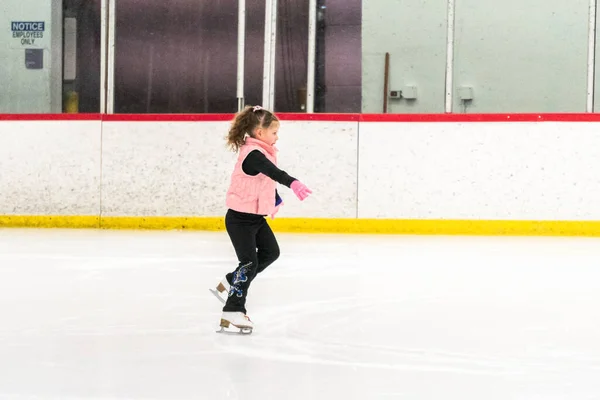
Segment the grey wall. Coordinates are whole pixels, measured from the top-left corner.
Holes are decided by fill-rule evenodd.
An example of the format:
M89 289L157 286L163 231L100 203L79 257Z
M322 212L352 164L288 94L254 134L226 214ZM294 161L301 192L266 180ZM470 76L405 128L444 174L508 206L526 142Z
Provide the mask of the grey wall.
M0 5L0 23L2 35L0 37L0 90L0 112L7 113L36 113L61 112L62 104L61 82L62 74L62 0L56 0L41 2L37 0L1 0ZM45 30L42 38L36 38L34 43L29 45L22 44L20 38L13 38L11 28L11 21L22 21L26 22L39 21L45 22ZM25 69L25 49L41 49L43 53L43 69Z
M388 113L440 113L444 111L446 44L446 33L447 29L446 18L447 11L446 1L439 0L430 2L419 0L363 0L362 8L362 111L366 113L383 113L384 63L385 52L390 52L390 89L400 89L407 84L417 86L418 100L389 100Z
M586 105L587 81L588 15L589 0L502 0L459 0L456 4L455 70L454 79L455 88L463 85L473 87L474 99L469 103L462 104L455 89L453 111L475 113L504 112L585 112Z

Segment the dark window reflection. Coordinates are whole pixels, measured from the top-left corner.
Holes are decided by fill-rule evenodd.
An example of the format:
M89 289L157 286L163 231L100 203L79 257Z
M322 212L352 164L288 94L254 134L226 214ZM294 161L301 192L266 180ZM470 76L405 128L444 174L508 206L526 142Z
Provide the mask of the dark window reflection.
M362 4L361 0L318 0L316 74L315 112L326 112L357 113L361 112L361 14Z
M115 65L115 113L227 113L236 112L238 0L181 0L165 2L142 0L118 0L117 15ZM315 112L360 112L361 87L361 51L360 38L361 0L318 0L319 21L318 25ZM281 112L305 112L308 41L308 2L304 0L279 0L278 8L276 59L275 110ZM245 104L261 104L263 89L265 1L246 1Z
M361 112L361 0L318 0L317 11L316 54L314 112ZM306 112L306 92L308 45L308 2L304 0L279 0L278 5L278 13L276 66L275 109L281 112Z
M245 89L244 91L245 103L252 105L262 104L263 77L264 61L265 1L261 0L257 1L250 1L246 0L246 27L245 60L245 77L244 81Z
M279 112L304 112L307 76L308 40L308 0L278 0L277 33L275 75L275 109Z
M115 113L227 113L236 111L237 43L237 0L181 0L164 2L143 0L118 0L117 5L115 68Z
M96 113L100 112L100 53L101 45L100 0L63 0L64 18L76 18L76 70L75 79L63 81L63 109L67 112Z

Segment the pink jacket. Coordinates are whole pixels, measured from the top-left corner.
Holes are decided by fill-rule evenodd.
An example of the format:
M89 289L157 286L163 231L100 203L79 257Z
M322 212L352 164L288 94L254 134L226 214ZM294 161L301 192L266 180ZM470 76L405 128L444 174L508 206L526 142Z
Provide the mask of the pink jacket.
M242 163L251 151L257 150L263 153L273 164L277 165L276 148L254 138L247 137L244 145L240 148L238 159L231 176L231 183L226 195L226 206L231 209L240 212L262 215L271 215L275 210L276 182L262 173L255 176L248 175L242 171Z

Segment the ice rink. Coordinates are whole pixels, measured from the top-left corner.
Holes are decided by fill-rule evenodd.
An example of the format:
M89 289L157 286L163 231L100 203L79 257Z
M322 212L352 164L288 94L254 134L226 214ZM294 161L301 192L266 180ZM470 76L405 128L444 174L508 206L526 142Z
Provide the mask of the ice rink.
M0 229L0 399L121 400L237 399L258 400L282 399L539 400L600 400L600 239L572 238L308 235L277 234L283 256L252 283L247 310L256 327L251 336L232 336L216 334L222 306L208 290L238 264L225 232L188 232Z

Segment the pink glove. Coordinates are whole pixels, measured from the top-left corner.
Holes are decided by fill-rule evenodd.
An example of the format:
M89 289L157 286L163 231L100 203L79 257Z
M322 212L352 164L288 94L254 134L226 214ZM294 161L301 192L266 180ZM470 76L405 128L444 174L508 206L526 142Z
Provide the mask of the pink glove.
M290 186L294 193L298 198L298 199L302 201L308 197L308 195L312 193L313 192L304 185L304 184L297 180L295 180Z

